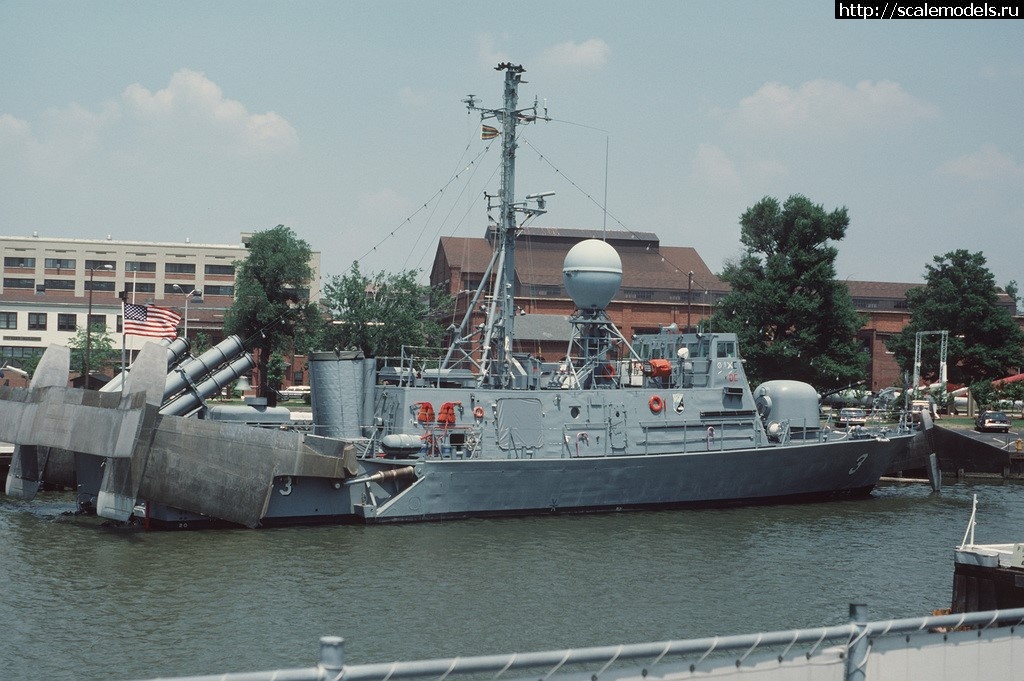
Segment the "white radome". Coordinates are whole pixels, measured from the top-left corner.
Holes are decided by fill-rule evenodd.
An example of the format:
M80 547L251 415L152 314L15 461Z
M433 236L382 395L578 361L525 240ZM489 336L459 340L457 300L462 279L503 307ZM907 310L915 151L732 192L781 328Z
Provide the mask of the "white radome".
M605 242L597 239L589 239L576 244L566 255L563 266L563 281L568 293L580 310L604 309L617 293L622 282L622 269L621 258L615 249Z

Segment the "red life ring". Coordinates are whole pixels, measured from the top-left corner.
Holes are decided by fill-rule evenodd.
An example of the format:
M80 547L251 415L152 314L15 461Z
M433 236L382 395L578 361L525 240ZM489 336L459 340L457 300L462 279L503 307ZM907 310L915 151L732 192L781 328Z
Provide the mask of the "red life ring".
M479 420L483 418L485 413L482 406L477 405L473 411L474 417Z
M649 407L652 413L656 414L661 412L664 406L664 401L659 395L655 395L650 398L649 403Z

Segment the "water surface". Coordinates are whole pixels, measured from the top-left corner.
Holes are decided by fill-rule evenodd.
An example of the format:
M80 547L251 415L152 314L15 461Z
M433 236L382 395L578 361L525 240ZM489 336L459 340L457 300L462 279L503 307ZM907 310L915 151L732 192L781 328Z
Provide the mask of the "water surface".
M952 585L952 548L962 540L975 492L980 501L979 543L1024 540L1024 485L957 483L933 495L926 486L882 486L870 500L734 509L480 520L372 527L327 527L161 533L105 526L100 519L63 515L72 505L68 495L49 494L29 504L0 496L0 564L8 577L0 595L0 621L5 624L0 660L3 678L104 679L259 670L314 665L320 635L344 635L348 662L359 663L623 643L818 626L845 622L849 602L867 602L871 619L920 616L949 605Z

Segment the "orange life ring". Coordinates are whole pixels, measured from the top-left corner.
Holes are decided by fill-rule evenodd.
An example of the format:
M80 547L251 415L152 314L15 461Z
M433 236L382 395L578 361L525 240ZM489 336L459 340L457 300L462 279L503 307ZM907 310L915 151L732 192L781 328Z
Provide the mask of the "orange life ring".
M652 413L656 414L661 412L664 406L664 401L659 395L655 395L650 398L649 403L649 407Z
M474 417L479 420L479 419L483 419L485 413L482 406L477 405L473 411Z

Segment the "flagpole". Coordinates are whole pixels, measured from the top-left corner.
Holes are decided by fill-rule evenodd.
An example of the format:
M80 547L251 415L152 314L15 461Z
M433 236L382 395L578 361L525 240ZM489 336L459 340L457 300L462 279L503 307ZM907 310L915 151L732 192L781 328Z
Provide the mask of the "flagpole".
M122 344L121 353L122 357L121 388L122 395L124 394L126 378L125 376L126 368L126 335L123 331L124 317L122 307Z

